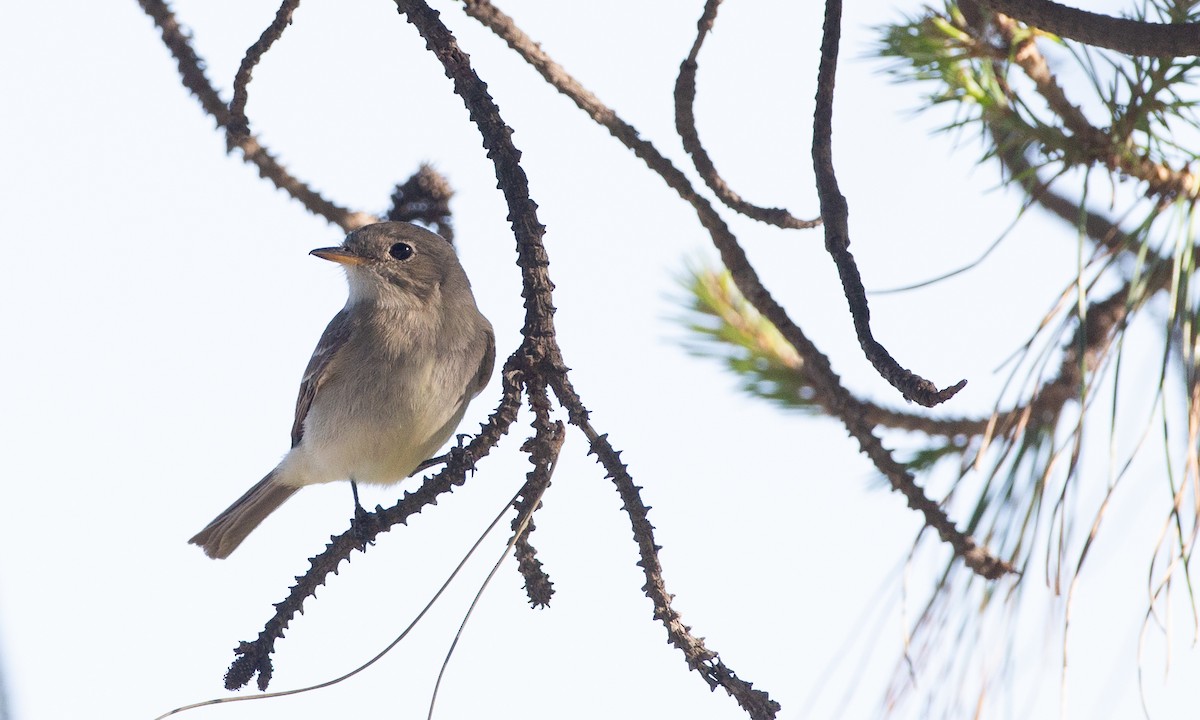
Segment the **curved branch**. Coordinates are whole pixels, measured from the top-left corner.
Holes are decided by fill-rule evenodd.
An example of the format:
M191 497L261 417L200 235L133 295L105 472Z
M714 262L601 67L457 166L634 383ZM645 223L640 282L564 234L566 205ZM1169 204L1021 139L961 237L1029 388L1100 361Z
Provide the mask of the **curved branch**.
M202 107L216 122L219 128L227 128L231 120L230 111L204 73L204 64L191 46L189 38L177 21L173 13L163 0L138 0L141 6L159 28L164 43L176 59L182 83L197 99ZM273 155L252 136L246 136L236 144L243 151L243 159L257 167L260 175L297 200L310 212L323 218L348 232L378 220L369 214L349 210L326 199L307 184L288 173Z
M551 420L552 408L545 379L536 369L531 368L527 375L527 393L528 403L534 415L535 435L524 443L521 449L529 453L534 469L527 476L527 481L513 507L519 512L512 522L512 530L517 534L514 543L514 554L518 561L518 570L525 581L525 589L532 607L546 607L554 593L553 584L536 557L536 550L529 541L529 535L536 529L531 515L541 506L541 501L550 484L552 474L565 436L562 422Z
M518 562L518 570L525 582L525 588L531 607L547 607L554 592L553 584L537 556L537 552L528 539L535 529L532 514L541 507L542 499L551 482L551 478L565 437L565 428L560 421L550 421L548 416L536 418L535 424L536 434L523 445L522 449L530 454L530 460L534 467L527 475L527 481L513 506L518 512L511 525L516 536L513 542L514 555ZM531 390L530 397L536 394Z
M292 17L301 0L283 0L272 22L262 33L257 41L248 48L235 75L233 97L229 107L231 116L226 126L228 151L230 151L249 135L249 123L245 111L248 100L248 85L254 68L269 49L282 35L287 26L291 24Z
M495 33L517 52L556 89L568 97L638 156L694 209L702 226L707 230L740 291L753 306L774 325L804 359L819 403L842 422L894 489L906 496L909 506L922 512L928 525L934 528L974 572L990 579L1012 571L1010 565L979 548L972 537L957 530L942 510L925 496L912 474L894 460L874 432L865 416L855 411L850 393L845 389L826 356L812 343L765 288L733 234L709 202L697 193L683 174L649 142L641 138L637 131L580 84L554 61L507 16L485 0L464 0L464 10ZM587 411L581 405L563 399L569 387L555 392L572 414L572 422L577 425L587 421ZM556 382L568 383L564 375L550 377L552 385Z
M675 87L676 127L685 149L692 158L694 166L707 185L726 206L739 213L756 220L783 228L794 229L812 228L821 224L820 218L809 220L799 219L783 208L764 208L746 201L733 191L719 174L698 135L694 111L696 88L697 58L704 40L712 29L721 0L707 0L703 13L698 23L698 35L687 58L682 62Z
M717 320L716 325L704 321L690 326L705 337L706 343L747 353L744 357L730 352L712 351L699 345L689 346L689 351L699 356L723 358L742 379L744 390L768 400L782 403L789 408L830 415L835 414L823 403L829 396L815 387L807 372L805 360L781 335L740 293L727 272L693 269L688 291L693 295L691 311ZM872 426L914 432L950 439L982 435L991 426L990 417L934 417L927 413L885 407L847 390L844 406Z
M901 366L873 336L870 326L870 314L864 286L853 256L849 250L848 209L844 196L840 193L832 158L832 110L841 25L841 0L826 0L826 8L814 114L812 155L825 234L825 245L837 268L859 341L865 355L881 376L902 393L905 399L930 408L949 399L966 385L966 379L940 390L930 381Z
M1061 37L1131 55L1184 57L1197 54L1200 44L1200 24L1192 23L1168 24L1152 23L1114 17L1072 8L1045 0L980 0L989 8Z
M657 553L660 548L654 541L653 527L648 518L648 507L641 500L638 486L634 483L620 457L608 441L607 434L600 434L586 422L583 430L591 443L589 454L594 453L615 485L630 519L641 557L640 563L647 581L643 588L654 604L654 616L666 625L670 643L682 651L688 659L689 666L701 674L712 690L723 686L752 718L774 719L782 708L763 691L753 689L753 684L739 678L715 653L706 647L703 638L696 637L671 605L672 595L666 590Z

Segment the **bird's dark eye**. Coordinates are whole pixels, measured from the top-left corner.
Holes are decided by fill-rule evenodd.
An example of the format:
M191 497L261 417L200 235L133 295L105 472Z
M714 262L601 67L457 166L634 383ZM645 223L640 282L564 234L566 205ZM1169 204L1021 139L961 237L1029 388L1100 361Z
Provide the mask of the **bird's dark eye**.
M392 245L389 250L389 254L396 259L403 261L408 259L413 256L414 250L412 246L406 243L400 242Z

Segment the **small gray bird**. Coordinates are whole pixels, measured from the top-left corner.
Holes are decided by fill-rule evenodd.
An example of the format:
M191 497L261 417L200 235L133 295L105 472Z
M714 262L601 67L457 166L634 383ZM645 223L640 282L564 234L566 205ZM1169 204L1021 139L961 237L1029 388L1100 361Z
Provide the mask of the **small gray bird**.
M404 480L451 437L471 400L485 388L494 367L495 347L492 326L477 308L468 279L451 245L438 235L409 223L387 222L366 226L349 234L341 246L313 250L311 254L343 265L349 284L348 302L327 326L311 358L300 387L291 434L293 447L273 470L190 540L212 558L226 558L254 528L302 486L346 479L363 483L388 484Z

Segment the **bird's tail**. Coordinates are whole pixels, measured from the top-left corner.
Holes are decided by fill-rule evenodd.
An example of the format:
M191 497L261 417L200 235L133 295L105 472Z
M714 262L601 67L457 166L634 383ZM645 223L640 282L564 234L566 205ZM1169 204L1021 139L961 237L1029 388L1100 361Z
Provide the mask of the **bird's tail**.
M296 492L299 488L282 485L274 479L276 471L272 471L212 521L202 530L188 541L192 544L199 545L210 558L227 558L261 522Z

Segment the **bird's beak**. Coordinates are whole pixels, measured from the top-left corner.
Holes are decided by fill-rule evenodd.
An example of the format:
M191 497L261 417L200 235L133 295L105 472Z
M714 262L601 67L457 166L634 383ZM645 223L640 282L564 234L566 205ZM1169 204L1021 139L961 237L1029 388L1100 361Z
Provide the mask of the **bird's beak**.
M311 250L310 254L326 260L349 266L359 265L365 263L366 259L341 247L329 247Z

